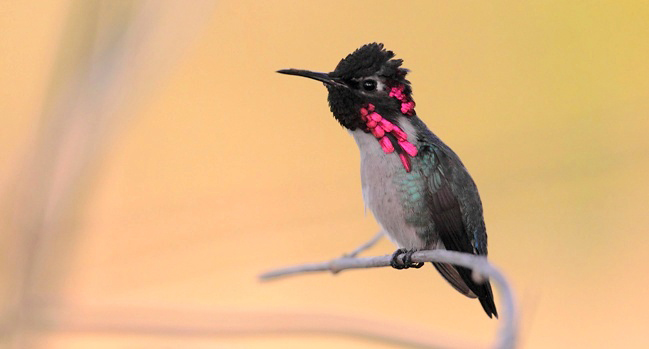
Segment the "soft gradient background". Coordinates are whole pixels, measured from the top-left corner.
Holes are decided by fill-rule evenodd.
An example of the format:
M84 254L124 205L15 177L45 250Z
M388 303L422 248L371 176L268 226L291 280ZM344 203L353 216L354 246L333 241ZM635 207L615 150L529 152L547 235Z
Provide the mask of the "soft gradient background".
M463 158L481 190L489 234L490 258L512 279L521 307L521 348L645 348L649 346L649 252L649 161L649 6L646 2L544 2L250 1L219 1L216 6L160 2L10 1L0 3L0 183L3 189L2 250L3 343L42 348L391 348L390 344L327 333L261 333L244 329L275 315L290 322L298 315L329 328L333 315L434 332L475 344L492 340L498 323L486 317L478 304L459 295L430 267L399 272L387 269L304 276L262 285L255 277L271 267L324 260L341 255L374 235L378 228L370 214L365 215L360 191L359 154L351 137L334 121L327 107L325 89L316 82L276 74L274 70L291 67L331 71L341 58L366 42L380 41L404 60L414 89L418 115ZM214 321L216 327L240 321L227 335L209 336L141 329L146 321L182 326L207 323L193 313ZM385 240L369 254L388 254L395 248ZM91 324L101 319L115 324L115 331ZM124 48L115 43L125 31L131 39ZM15 304L29 315L15 316ZM112 65L116 49L121 63ZM46 149L63 149L57 157Z

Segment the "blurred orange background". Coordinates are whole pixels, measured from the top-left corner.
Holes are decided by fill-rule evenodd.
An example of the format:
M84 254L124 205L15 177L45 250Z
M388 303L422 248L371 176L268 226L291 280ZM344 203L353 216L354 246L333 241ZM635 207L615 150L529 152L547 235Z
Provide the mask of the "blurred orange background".
M649 5L644 2L534 2L258 1L181 2L60 0L44 2L3 2L0 6L0 119L0 182L3 198L1 222L2 345L41 348L281 348L391 348L394 344L316 331L254 332L273 314L291 323L299 315L325 326L338 316L441 334L471 343L489 343L499 323L486 317L477 303L456 293L431 267L399 272L388 268L298 277L260 284L257 275L274 267L327 260L349 251L373 236L379 229L369 213L365 216L360 187L359 155L354 142L331 116L322 84L274 73L284 67L331 71L341 58L367 42L382 42L410 68L418 115L461 156L480 188L489 235L490 260L504 270L516 290L520 307L520 348L649 348L648 252L649 206ZM141 329L143 323L201 327L211 320L220 329L225 321L234 328L215 335ZM366 255L390 254L395 247L384 240ZM103 319L115 325L113 330L92 324Z

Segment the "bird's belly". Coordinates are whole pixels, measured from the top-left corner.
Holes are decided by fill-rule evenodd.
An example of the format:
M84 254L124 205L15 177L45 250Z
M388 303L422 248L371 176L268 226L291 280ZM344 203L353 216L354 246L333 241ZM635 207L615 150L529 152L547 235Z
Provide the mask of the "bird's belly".
M409 224L407 218L409 214L403 204L403 188L401 184L407 174L397 154L393 153L389 154L384 153L373 135L364 134L355 136L361 150L361 175L363 196L366 207L370 209L377 221L387 233L391 240L401 248L412 249L425 249L425 243L417 233L415 227Z

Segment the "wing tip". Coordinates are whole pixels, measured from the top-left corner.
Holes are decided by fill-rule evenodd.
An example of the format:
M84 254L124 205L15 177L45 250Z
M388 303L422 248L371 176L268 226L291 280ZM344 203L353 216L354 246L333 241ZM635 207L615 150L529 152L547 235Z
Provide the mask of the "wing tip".
M485 312L489 318L493 318L494 316L497 320L498 318L498 314L494 301L493 297L490 292L489 296L484 297L480 297L479 300ZM488 286L490 291L491 290L491 286Z
M498 318L498 314L494 299L490 282L486 281L485 283L479 284L473 281L470 270L466 268L443 263L432 263L438 271L457 291L470 298L478 298L482 307L489 318Z

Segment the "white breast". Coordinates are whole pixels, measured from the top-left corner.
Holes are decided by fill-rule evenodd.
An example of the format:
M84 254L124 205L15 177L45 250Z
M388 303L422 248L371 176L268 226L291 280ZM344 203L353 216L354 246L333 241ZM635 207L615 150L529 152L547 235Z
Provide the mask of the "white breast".
M403 166L396 152L385 154L374 135L358 130L350 132L356 141L361 155L361 174L363 198L366 206L371 210L376 220L388 234L391 240L401 248L412 249L423 249L425 244L417 235L415 229L406 222L405 215L401 201L401 193L394 177L405 174ZM407 120L399 125L409 135L408 140L415 140L414 131Z

